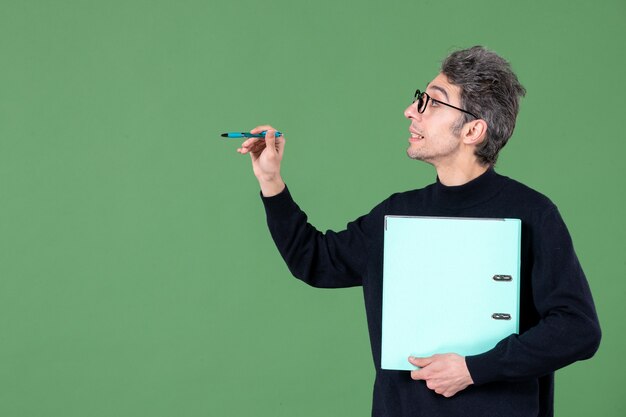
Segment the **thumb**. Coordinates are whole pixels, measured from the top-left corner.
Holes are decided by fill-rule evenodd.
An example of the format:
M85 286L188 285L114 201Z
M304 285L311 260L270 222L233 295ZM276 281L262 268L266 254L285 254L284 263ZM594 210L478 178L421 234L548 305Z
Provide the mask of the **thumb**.
M433 361L432 357L422 358L421 358L410 356L408 359L410 363L418 367L422 368L429 365Z
M268 129L265 135L265 139L266 149L268 148L270 149L272 153L276 153L276 140L275 136L276 130L272 129Z

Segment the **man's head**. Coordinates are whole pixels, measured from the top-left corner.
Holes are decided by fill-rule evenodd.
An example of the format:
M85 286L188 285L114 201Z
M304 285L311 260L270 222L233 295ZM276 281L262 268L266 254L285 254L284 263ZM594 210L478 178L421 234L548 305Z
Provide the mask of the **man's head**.
M478 46L469 49L457 51L448 56L442 64L441 73L429 83L424 93L416 93L416 102L407 108L405 115L411 122L408 155L412 158L426 161L435 165L456 163L463 159L472 158L482 165L494 165L500 150L506 143L512 134L519 107L519 99L526 93L507 62L496 54Z
M441 71L453 85L460 87L461 93L461 107L483 119L487 124L487 131L484 139L481 144L476 147L475 153L482 164L495 165L499 152L506 144L513 132L519 108L519 100L526 92L508 62L495 53L480 46L475 46L468 49L456 51L448 56L442 63ZM463 119L456 128L457 132L465 122L469 122L474 119L470 114L463 114Z

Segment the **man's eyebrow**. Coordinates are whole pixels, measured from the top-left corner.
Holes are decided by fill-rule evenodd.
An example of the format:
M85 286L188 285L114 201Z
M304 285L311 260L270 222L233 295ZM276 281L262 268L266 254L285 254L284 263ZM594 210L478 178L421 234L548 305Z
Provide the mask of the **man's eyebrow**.
M447 93L445 89L436 85L431 85L427 88L433 89L440 92L441 93L445 96L446 101L449 101L449 98Z

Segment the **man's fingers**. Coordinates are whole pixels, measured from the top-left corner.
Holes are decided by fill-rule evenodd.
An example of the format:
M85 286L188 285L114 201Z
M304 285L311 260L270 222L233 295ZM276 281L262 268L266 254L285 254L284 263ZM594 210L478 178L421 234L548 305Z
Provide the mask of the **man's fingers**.
M254 134L258 134L262 132L263 131L275 130L272 126L268 125L260 125L251 130L250 133Z
M432 357L423 358L419 358L411 356L408 359L411 364L420 368L411 372L411 378L415 380L425 380L430 376L425 373L430 372L423 368L427 366L433 361Z
M249 138L240 145L242 146L236 150L240 153L245 154L251 152L255 152L261 150L265 145L264 141L260 138Z
M249 148L253 146L255 144L262 141L264 139L255 137L253 138L249 138L242 143L242 147L246 147Z
M426 375L424 375L424 373L422 369L418 369L420 370L415 370L410 373L412 379L415 380L426 380Z
M421 358L410 356L408 359L410 363L416 366L421 368L427 366L433 362L433 357Z
M408 362L420 368L411 372L411 378L415 380L422 380L426 381L426 386L437 393L446 397L450 397L474 383L465 363L465 358L456 354L437 354L430 357L422 358L410 357Z

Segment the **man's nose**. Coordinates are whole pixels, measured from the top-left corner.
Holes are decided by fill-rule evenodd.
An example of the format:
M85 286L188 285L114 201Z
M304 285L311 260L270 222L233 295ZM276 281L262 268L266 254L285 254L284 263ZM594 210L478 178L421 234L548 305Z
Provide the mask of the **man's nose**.
M404 116L408 119L414 119L418 118L422 115L421 114L417 112L417 108L416 103L413 103L407 107L404 112Z

